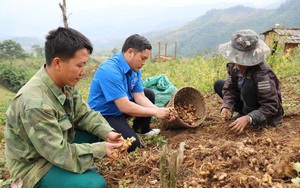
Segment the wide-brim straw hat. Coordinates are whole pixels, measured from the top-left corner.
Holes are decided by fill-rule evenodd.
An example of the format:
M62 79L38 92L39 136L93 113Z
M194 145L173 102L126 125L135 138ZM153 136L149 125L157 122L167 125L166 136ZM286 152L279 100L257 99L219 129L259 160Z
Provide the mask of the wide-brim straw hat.
M235 63L245 66L254 66L264 61L269 53L270 53L270 49L266 44L265 42L260 39L255 31L249 29L246 29L235 32L232 36L231 41L227 42L228 43L220 44L218 47L218 53L219 53L226 58Z

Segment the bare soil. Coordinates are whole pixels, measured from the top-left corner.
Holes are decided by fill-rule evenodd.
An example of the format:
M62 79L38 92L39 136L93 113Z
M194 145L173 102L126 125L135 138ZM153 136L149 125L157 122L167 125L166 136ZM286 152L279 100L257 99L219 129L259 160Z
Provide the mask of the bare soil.
M177 183L176 187L189 188L198 188L223 187L232 188L239 187L243 188L270 187L278 188L285 187L299 187L292 183L290 179L300 176L292 167L293 162L300 162L300 108L295 110L291 110L296 104L300 105L300 91L295 86L300 82L300 75L291 79L282 82L282 90L284 106L286 113L283 124L279 127L262 127L256 128L249 126L241 135L231 131L228 127L229 123L223 123L219 115L219 110L222 100L215 94L210 94L205 96L206 108L206 119L198 128L167 129L163 129L157 120L153 122L153 126L162 128L160 136L150 138L144 137L145 147L129 154L118 160L114 160L107 158L94 162L100 169L99 173L107 180L107 187L111 188L132 187L161 188L160 169L160 161L162 145L166 144L170 151L179 149L180 143L185 142L183 162L178 168ZM1 158L4 156L3 140L0 146Z
M181 142L185 143L183 162L178 169L177 187L243 187L247 188L258 187L298 187L290 181L291 179L300 176L292 167L293 162L300 162L300 113L289 109L290 107L286 106L287 111L282 125L278 127L263 127L255 128L250 126L246 128L244 132L240 134L235 133L228 128L229 122L224 124L219 115L219 110L222 100L215 94L205 95L207 117L200 127L194 128L190 128L162 130L160 137L166 139L168 150L177 150ZM146 147L128 155L118 161L114 161L110 159L105 159L97 163L100 168L100 174L106 178L109 187L161 187L160 174L160 165L161 146L156 142L152 143L147 140ZM290 85L284 85L283 88L285 96L283 101L292 100L296 103L300 104L300 95L294 92L296 90L290 90ZM153 126L160 126L160 124L154 122Z

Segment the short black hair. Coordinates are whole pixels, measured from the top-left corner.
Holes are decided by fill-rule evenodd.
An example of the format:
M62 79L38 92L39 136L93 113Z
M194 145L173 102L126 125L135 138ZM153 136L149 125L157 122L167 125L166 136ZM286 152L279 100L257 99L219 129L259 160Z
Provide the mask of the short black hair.
M45 49L45 55L46 63L47 65L51 65L52 60L56 57L58 57L64 60L67 60L73 57L77 51L86 48L89 52L89 54L91 54L93 50L92 44L91 43L89 39L82 34L76 30L71 28L58 27L58 29L52 30L48 32L50 33L46 36Z
M146 38L142 36L137 34L132 34L134 35L129 36L125 41L122 48L122 52L126 52L129 48L132 48L136 51L134 52L140 52L146 50L146 49L151 50L152 48L152 47L150 43Z

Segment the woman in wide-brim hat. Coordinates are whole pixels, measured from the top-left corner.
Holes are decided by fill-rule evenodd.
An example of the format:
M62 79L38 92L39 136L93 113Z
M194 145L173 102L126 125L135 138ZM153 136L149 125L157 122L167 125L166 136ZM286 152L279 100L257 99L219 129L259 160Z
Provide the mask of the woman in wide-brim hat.
M235 32L232 36L230 42L219 45L218 50L219 53L230 61L227 65L227 75L225 80L217 80L214 84L215 92L224 100L221 109L221 116L224 121L235 120L228 126L232 129L238 132L242 132L247 125L259 126L264 125L270 125L277 126L282 123L283 110L281 96L279 86L279 81L276 75L266 62L266 58L270 51L269 47L260 39L255 31L248 29L246 29ZM233 112L237 112L234 116Z
M236 63L240 65L247 66L254 66L264 61L269 53L270 53L270 49L266 44L265 42L258 38L258 35L254 31L249 29L245 29L245 30L238 31L233 34L232 37L231 41L228 42L223 44L220 44L218 48L218 52L226 58L230 60L231 62Z

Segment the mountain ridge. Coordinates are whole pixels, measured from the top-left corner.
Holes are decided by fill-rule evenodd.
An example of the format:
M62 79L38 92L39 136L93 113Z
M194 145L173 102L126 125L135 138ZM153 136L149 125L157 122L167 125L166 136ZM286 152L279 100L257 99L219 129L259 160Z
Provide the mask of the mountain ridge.
M300 6L300 1L294 0L288 0L278 8L269 10L252 8L239 5L237 6L225 9L213 9L209 11L204 15L201 16L181 27L177 29L161 33L156 33L147 35L148 39L152 41L173 41L177 38L178 46L178 55L180 56L191 57L198 53L209 51L215 51L217 46L221 43L228 42L233 32L246 28L255 30L259 34L273 27L277 24L279 24L285 27L300 27L300 11L296 9Z
M272 9L259 9L241 5L237 5L223 9L213 8L192 20L185 23L171 24L165 28L161 27L158 27L151 32L139 33L148 38L153 45L153 52L155 56L157 53L157 41L170 43L177 42L177 56L192 57L199 53L214 51L220 43L229 42L231 35L234 31L247 28L255 30L259 34L275 26L276 23L286 27L300 27L300 11L297 10L300 5L300 1L294 0L287 0L283 3L281 3L279 7ZM92 42L94 46L94 55L110 55L113 48L121 49L121 46L128 33L124 31L124 35L119 37L116 33L113 38L105 37L89 37L90 33L86 35ZM12 39L21 44L25 50L29 50L34 43L43 46L45 42L41 39L26 37L23 41L21 37L14 37ZM168 51L173 53L174 49L174 45L170 44L168 47ZM154 24L149 22L148 27ZM282 2L282 0L276 2ZM76 20L80 22L82 20ZM79 30L84 33L86 32Z

